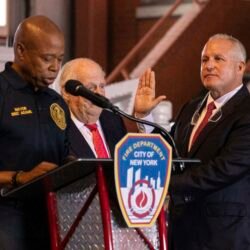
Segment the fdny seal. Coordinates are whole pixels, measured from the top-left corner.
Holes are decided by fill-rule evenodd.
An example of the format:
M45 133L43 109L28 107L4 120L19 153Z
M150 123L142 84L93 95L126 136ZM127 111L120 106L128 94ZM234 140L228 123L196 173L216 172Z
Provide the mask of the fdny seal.
M51 104L50 109L50 113L52 118L55 123L60 129L65 130L66 126L65 114L64 110L56 103L52 103L54 104Z
M162 208L167 192L171 173L172 153L172 148L159 134L139 134L129 133L116 145L115 152L115 178L116 190L119 203L124 219L129 227L152 227Z

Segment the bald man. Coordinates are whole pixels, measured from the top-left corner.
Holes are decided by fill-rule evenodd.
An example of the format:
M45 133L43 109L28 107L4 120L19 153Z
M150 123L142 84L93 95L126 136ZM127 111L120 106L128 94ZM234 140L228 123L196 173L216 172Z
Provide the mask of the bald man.
M100 66L92 60L85 58L78 58L66 63L62 69L60 80L60 83L62 95L70 109L72 122L69 133L71 153L77 157L94 158L98 158L98 156L92 140L92 134L87 125L90 124L96 124L99 132L102 137L106 149L108 153L108 156L113 158L115 144L126 134L126 130L121 118L108 111L102 109L96 106L86 99L79 96L74 96L66 92L64 88L66 82L70 79L78 80L89 89L101 95L105 95L105 74Z
M69 79L77 80L82 83L85 87L94 92L105 96L105 84L106 86L105 74L100 65L88 58L77 58L66 63L63 67L60 73L60 84L62 96L70 108L72 123L69 130L69 137L71 154L77 157L94 158L100 158L93 142L92 133L88 126L95 124L102 138L107 153L107 157L112 158L114 157L114 150L117 143L127 132L120 116L96 106L86 99L80 96L73 96L65 91L65 84ZM144 85L141 84L145 81L140 81L135 99L135 103L134 110L137 117L146 117L154 107L166 97L164 96L155 97L155 85L148 86L150 76L146 71L145 76L146 80Z
M25 183L51 170L57 166L63 164L68 154L67 127L70 118L68 108L61 96L48 87L55 79L61 66L64 54L64 36L58 27L49 19L43 16L31 16L19 24L14 39L14 61L6 64L4 71L0 73L0 181L1 187L15 187ZM42 210L43 198L38 196L37 199L24 203L18 200L0 198L0 249L14 250L29 249L50 249L47 235L48 230L45 225L46 219Z

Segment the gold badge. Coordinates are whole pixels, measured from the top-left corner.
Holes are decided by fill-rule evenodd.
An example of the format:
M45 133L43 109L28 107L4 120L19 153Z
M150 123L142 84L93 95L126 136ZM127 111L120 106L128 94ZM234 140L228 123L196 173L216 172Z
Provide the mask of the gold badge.
M65 130L66 126L65 113L63 109L56 103L53 103L50 107L50 113L52 118L56 124L60 129Z

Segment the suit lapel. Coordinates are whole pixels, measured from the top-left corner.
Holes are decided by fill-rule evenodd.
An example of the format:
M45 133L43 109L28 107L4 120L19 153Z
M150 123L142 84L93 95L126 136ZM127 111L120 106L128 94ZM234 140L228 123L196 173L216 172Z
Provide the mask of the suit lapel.
M188 123L186 128L185 137L184 135L182 146L183 144L183 152L179 152L185 157L188 153L188 150L189 140L192 130L194 126L192 125L190 124L192 123Z
M222 106L221 111L221 115L218 111L214 118L215 122L209 122L206 126L200 133L198 137L192 146L189 153L188 152L188 157L192 157L197 151L201 145L202 144L203 144L206 139L206 137L209 137L209 134L213 132L214 129L226 119L236 110L237 106L241 103L244 96L248 96L248 92L245 87L242 87L229 101ZM191 133L191 129L188 139L189 140ZM216 118L218 119L216 122Z
M114 137L112 136L114 128L113 127L112 121L111 121L108 119L105 118L107 117L104 113L108 111L103 110L103 111L100 117L100 121L105 138L106 143L107 145L112 158L114 158L114 148L116 144L116 140L115 142L113 141Z
M87 142L83 136L75 125L73 121L71 121L69 133L70 147L70 149L74 155L79 158L85 157L88 158L95 158L95 156Z
M204 142L209 135L209 133L213 131L213 129L215 129L217 125L221 123L222 121L226 116L224 113L223 118L221 116L221 119L216 122L208 122L206 126L200 133L199 135L193 144L188 154L188 157L192 157L196 152L199 148ZM190 132L189 139L191 134Z
M202 103L204 103L204 97L201 102L200 98L196 101L186 105L186 110L184 105L185 110L182 116L181 114L179 123L181 124L179 128L178 122L176 129L175 127L174 130L174 136L177 141L179 152L182 157L187 157L188 153L188 149L189 141L194 125L192 123L193 117L194 117L196 113L198 117L200 112L200 111L203 107L202 108ZM178 121L178 117L177 120Z
M119 135L116 135L118 134L113 132L121 129L122 134L122 130L121 125L117 124L117 119L114 119L114 115L109 115L111 114L107 111L103 110L100 117L100 121L103 133L104 133L105 141L110 153L112 158L114 157L114 149L116 144L120 139ZM69 138L71 143L70 148L73 154L79 157L95 158L95 156L87 142L78 129L75 125L73 121L71 121L69 133Z

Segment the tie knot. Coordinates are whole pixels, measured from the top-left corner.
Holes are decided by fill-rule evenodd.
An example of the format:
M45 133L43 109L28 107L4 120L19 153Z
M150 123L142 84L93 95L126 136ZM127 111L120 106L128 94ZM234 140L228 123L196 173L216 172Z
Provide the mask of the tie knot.
M211 102L207 105L207 112L209 112L213 111L216 107L213 101Z
M85 125L90 131L94 131L97 130L97 124L93 123L95 124L85 124Z

